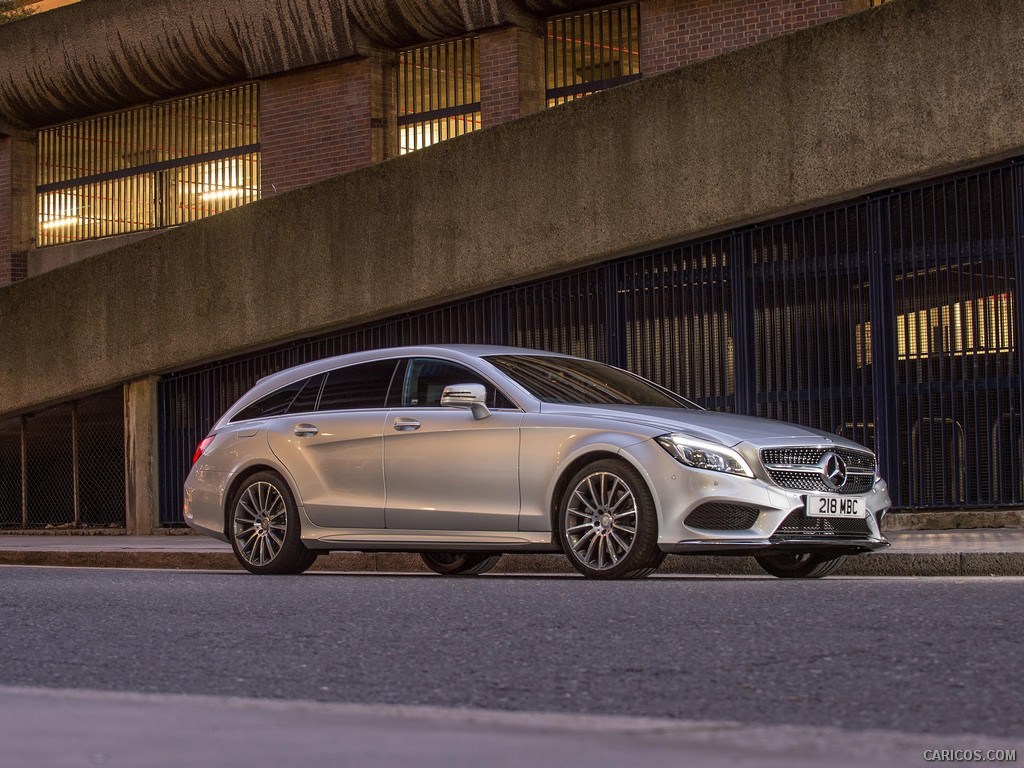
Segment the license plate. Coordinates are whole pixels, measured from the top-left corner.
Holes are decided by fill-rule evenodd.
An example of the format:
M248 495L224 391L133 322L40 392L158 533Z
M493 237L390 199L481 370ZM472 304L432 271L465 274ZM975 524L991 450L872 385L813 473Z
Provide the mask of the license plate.
M833 495L816 495L808 494L806 498L806 515L811 517L846 518L865 518L867 513L866 503L864 499L860 497Z

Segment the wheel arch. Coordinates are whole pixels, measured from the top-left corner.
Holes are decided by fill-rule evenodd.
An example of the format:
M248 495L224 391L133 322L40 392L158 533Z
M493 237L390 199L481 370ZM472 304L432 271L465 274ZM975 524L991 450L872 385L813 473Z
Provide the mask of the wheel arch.
M239 470L226 487L222 507L222 530L225 536L229 536L228 521L232 501L240 488L247 479L262 472L270 472L279 477L286 485L297 505L299 498L292 484L286 475L280 468L268 463L256 463Z
M594 462L607 459L620 461L630 466L638 473L650 491L657 510L658 500L646 471L627 452L610 450L606 448L599 448L582 454L574 458L563 467L556 480L549 504L549 520L555 541L564 554L564 549L558 523L559 509L561 502L570 482L577 472L585 466Z

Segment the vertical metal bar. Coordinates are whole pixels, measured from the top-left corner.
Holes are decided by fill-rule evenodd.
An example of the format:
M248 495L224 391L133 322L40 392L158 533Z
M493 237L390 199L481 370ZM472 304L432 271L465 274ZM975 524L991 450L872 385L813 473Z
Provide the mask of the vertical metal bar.
M634 19L634 10L639 5L630 5L626 13L627 31L627 46L624 52L628 61L628 74L634 74L634 50L633 41Z
M72 461L73 505L73 519L76 528L80 523L80 480L79 457L78 428L78 402L74 401L71 407L71 427Z
M1021 346L1024 341L1024 305L1019 298L1024 286L1024 167L1017 163L1011 169L1010 200L1011 238L1008 238L1009 254L1012 258L1013 290L1007 293L1012 315L1010 319L1014 332L1013 342L1010 348L1012 362L1008 371L1017 378L1016 397L1013 401L1016 410L1016 419L1011 421L1016 428L1013 432L1015 446L1021 432L1021 420L1024 416L1024 355L1021 351ZM1011 496L1016 504L1024 500L1024 458L1015 447L1011 488Z
M755 322L755 287L764 283L756 277L752 254L753 234L748 232L730 235L730 268L727 277L732 286L733 338L733 360L735 403L735 412L742 414L755 415L757 410L757 363L756 354L757 344Z
M900 435L897 398L899 394L896 375L897 355L896 333L893 321L896 317L894 290L895 276L893 243L896 236L891 219L892 205L900 199L895 196L868 202L867 254L868 258L870 337L872 368L872 397L874 404L875 449L880 475L887 479L895 506L906 506L903 473L899 472L902 441Z
M28 486L27 463L27 417L23 416L20 419L20 437L21 481L21 507L22 529L28 529Z

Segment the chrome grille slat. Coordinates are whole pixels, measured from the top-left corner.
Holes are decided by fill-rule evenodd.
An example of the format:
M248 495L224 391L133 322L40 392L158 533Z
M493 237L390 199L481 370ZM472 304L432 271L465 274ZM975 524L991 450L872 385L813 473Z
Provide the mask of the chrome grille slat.
M828 446L799 446L795 447L767 448L760 450L761 460L773 482L782 487L794 490L852 495L867 493L873 486L875 475L875 456L869 452ZM839 489L831 487L826 481L818 466L823 457L830 452L839 455L847 465L848 476L845 484Z

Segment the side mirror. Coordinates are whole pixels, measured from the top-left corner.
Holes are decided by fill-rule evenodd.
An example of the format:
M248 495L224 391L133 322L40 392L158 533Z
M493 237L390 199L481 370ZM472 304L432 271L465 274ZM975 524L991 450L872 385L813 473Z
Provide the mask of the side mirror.
M486 405L486 389L484 385L478 384L458 384L444 387L440 403L442 407L448 407L471 408L474 418L478 420L486 418L491 415Z

